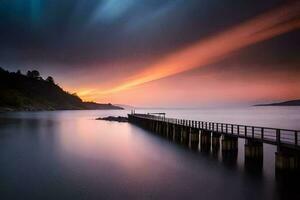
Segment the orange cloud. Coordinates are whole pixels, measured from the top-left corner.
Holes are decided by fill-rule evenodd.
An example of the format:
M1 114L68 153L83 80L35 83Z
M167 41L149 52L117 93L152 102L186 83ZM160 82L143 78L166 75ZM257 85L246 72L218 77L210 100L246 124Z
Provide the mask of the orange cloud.
M176 51L165 56L150 66L147 67L142 71L132 76L128 81L109 89L98 92L93 91L92 93L86 94L86 96L93 97L103 96L125 90L141 84L156 80L180 73L189 70L207 65L216 62L232 53L232 52L248 46L274 37L287 32L300 28L300 2L295 2L270 11L251 20L245 22L219 34L194 43L187 47Z

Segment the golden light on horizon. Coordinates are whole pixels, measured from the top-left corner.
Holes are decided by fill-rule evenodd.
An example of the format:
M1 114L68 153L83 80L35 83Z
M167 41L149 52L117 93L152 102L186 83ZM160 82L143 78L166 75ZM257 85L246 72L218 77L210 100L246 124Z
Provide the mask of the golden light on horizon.
M135 87L142 84L160 79L180 73L210 64L218 61L236 51L240 49L294 30L300 28L300 3L298 2L277 8L234 27L226 31L194 43L184 48L175 51L163 57L141 71L136 73L123 83L117 85L107 89L99 88L95 88L88 90L78 92L79 96L86 100L98 99L105 96Z

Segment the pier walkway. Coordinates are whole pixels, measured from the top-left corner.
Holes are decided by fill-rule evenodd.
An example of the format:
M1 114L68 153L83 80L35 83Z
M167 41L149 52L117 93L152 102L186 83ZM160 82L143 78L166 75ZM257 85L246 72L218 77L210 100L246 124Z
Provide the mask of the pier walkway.
M277 151L275 154L275 164L277 169L284 170L300 170L300 130L293 130L264 127L244 125L202 121L168 118L164 115L140 114L132 112L132 113L128 115L129 122L137 125L159 134L167 137L175 141L179 141L195 148L201 146L213 151L218 150L221 145L222 152L237 152L238 148L238 138L245 138L245 160L251 160L255 162L261 163L263 156L263 144L265 143L277 146Z

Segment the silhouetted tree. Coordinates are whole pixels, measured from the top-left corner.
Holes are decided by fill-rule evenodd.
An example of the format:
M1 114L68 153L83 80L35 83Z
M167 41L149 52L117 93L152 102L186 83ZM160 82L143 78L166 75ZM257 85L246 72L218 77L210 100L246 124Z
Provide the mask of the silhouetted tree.
M35 70L31 71L28 71L27 73L27 77L38 79L41 79L39 71Z
M17 70L16 74L21 75L21 71L19 70Z
M32 78L32 72L28 70L26 76Z
M85 105L80 98L71 95L66 92L60 87L49 82L39 80L41 79L39 72L30 70L27 74L28 77L24 77L21 75L17 75L17 69L15 72L11 72L4 70L0 69L0 108L10 108L14 110L36 110L43 109L47 110L58 109L85 109ZM48 81L52 81L54 78L48 78Z
M54 81L53 77L49 76L46 78L46 81L54 84Z
M40 74L39 71L35 70L32 71L33 78L40 78Z

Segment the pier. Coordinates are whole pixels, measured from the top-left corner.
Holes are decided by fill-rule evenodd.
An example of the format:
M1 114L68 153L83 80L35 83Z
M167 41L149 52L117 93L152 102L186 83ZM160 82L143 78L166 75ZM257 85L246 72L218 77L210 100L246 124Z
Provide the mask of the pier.
M156 115L152 113L144 114L140 114L132 112L128 117L129 122L137 125L176 142L188 146L192 149L199 149L204 152L208 151L217 152L221 149L224 162L228 163L233 162L237 159L238 147L238 138L242 138L245 139L244 149L245 155L245 167L251 170L258 168L261 169L263 164L263 144L277 145L277 151L275 154L275 164L276 174L283 174L285 173L292 174L296 173L298 176L300 169L300 145L299 130L278 129L276 128L252 126L244 125L201 121L170 118L165 117L165 114L160 113Z

